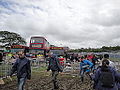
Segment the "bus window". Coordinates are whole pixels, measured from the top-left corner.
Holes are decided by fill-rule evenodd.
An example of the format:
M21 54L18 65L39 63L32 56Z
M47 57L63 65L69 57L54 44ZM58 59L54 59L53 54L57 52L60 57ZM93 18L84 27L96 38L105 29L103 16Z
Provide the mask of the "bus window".
M43 39L41 38L32 38L31 41L31 43L43 43Z

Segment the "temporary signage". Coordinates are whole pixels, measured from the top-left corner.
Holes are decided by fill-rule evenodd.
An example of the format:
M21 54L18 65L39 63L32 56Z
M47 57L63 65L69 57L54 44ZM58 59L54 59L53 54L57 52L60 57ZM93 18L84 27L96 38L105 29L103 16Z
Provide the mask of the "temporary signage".
M51 50L63 50L63 47L50 47Z
M25 48L25 46L19 45L15 45L11 46L11 48Z

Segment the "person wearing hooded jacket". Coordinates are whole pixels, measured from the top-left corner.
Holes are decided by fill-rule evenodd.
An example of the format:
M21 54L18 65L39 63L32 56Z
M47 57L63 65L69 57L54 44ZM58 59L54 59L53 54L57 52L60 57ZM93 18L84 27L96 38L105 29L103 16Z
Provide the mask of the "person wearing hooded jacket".
M97 69L95 73L92 77L94 81L94 86L92 87L96 90L119 90L118 87L118 86L117 82L120 81L120 80L118 80L120 77L120 76L116 70L114 70L116 69L110 66L109 65L109 61L106 59L105 58L102 62L102 66L101 67ZM103 71L107 71L105 70L110 70L110 71L112 74L114 80L113 84L114 82L113 87L106 87L102 86L102 84L100 83L102 83L100 79L101 73Z
M117 84L118 90L120 90L120 77L118 78L117 79ZM117 74L120 76L120 73Z
M59 89L58 82L57 81L57 77L60 71L61 73L63 71L58 58L55 54L54 56L52 53L48 56L50 56L49 60L47 61L49 61L49 65L48 66L47 71L51 70L52 72L52 80L54 87L54 89Z

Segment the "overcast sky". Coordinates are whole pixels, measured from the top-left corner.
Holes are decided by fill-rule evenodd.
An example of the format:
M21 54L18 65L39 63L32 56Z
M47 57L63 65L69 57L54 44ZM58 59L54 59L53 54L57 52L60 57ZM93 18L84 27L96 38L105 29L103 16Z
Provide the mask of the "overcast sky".
M68 46L71 48L85 48L92 47L111 46L120 45L120 0L0 0L0 30L4 30L11 31L18 33L22 36L29 42L30 37L35 35L44 37L52 44L60 46Z

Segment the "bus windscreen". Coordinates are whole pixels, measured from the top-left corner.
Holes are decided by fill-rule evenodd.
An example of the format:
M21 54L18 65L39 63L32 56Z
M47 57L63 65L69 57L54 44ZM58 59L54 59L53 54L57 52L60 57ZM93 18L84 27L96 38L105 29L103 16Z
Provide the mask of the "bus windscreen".
M31 43L43 43L43 39L41 38L31 38Z

